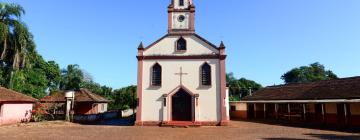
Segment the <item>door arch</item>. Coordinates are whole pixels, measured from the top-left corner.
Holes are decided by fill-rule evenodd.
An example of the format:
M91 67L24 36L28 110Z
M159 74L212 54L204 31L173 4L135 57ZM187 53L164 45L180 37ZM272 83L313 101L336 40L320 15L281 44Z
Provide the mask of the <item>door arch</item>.
M190 93L182 89L181 89L171 96L172 103L171 104L171 110L172 121L192 121L193 119L193 99Z

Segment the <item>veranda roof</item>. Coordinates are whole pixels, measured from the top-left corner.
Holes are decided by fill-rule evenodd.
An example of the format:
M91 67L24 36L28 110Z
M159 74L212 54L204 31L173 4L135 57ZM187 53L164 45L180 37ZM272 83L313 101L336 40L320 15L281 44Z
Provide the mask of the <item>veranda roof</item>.
M291 84L267 87L256 92L251 96L244 97L243 101L248 102L255 101L260 101L264 102L269 101L307 101L311 100L316 101L322 100L337 101L359 101L360 97L360 77L351 77L349 78L345 78L333 80L328 80L308 83L296 84Z

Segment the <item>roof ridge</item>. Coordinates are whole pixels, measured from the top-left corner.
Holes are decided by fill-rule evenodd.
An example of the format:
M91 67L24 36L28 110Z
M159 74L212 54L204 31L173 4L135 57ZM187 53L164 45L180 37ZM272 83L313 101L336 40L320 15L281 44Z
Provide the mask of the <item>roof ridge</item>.
M352 79L352 80L359 79L360 81L360 76L355 76L353 77L349 77L334 79L329 79L317 81L311 82L299 83L295 83L283 84L271 86L265 87L268 88L278 88L285 87L298 86L305 85L318 84L327 82L338 81L344 81Z
M81 92L85 91L83 92L90 98L95 101L98 101L92 96L94 95L91 95L89 90L84 88L80 89Z

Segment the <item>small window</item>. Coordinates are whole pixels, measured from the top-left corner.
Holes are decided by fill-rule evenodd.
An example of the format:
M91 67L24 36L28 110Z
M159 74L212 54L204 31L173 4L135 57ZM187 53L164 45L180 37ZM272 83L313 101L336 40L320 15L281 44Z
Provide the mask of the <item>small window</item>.
M161 76L162 70L161 66L157 63L153 66L152 71L152 81L151 85L154 86L161 86L161 78L162 80Z
M177 51L185 51L186 49L186 40L182 37L177 41L176 46Z
M184 0L179 0L179 6L184 6Z
M202 65L201 70L201 79L202 85L206 85L207 86L211 85L211 66L207 63L206 63Z

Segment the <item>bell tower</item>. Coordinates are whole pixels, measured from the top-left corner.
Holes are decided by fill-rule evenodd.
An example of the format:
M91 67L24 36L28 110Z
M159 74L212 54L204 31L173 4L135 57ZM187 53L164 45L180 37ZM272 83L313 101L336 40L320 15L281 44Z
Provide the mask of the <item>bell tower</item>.
M195 27L194 23L195 17L195 7L192 1L193 0L172 0L171 3L168 8L168 32L171 33L194 33L195 31Z

